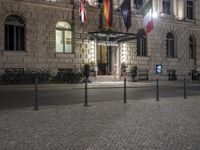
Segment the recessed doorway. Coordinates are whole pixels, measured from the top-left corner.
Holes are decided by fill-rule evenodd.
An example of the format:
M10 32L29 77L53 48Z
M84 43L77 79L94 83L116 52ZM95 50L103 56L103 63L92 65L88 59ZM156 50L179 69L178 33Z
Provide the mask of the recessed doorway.
M98 75L111 75L112 73L112 59L111 61L112 56L111 47L107 46L98 45L97 48L97 59L98 71Z

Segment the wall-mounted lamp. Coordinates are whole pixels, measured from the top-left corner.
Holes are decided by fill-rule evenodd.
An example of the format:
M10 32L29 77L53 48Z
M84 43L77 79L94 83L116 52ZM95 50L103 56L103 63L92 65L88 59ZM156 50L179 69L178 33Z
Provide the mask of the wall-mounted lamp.
M158 18L158 12L153 12L152 15L153 18Z

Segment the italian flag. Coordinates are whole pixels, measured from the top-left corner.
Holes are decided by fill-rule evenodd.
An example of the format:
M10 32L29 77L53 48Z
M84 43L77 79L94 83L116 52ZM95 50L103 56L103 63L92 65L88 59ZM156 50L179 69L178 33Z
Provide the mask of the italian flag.
M149 0L146 4L142 9L141 12L143 16L145 29L146 33L148 33L152 31L153 29L153 21L152 12L153 14L152 7L152 0Z

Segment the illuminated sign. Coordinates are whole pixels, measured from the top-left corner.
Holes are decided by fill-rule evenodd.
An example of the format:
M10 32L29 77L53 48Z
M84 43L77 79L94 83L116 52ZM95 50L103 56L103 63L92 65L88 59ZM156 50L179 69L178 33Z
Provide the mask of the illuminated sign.
M117 42L106 41L108 42L102 41L98 41L97 45L98 43L98 45L109 46L116 46L117 48L118 44Z
M162 74L162 65L158 64L157 66L156 64L156 74Z

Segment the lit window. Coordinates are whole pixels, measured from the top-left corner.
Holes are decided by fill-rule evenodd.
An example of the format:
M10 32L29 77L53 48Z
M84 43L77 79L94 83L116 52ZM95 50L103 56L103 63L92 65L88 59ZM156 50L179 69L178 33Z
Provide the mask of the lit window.
M190 19L194 19L194 15L193 17L194 13L194 1L192 0L187 0L187 18Z
M71 25L67 22L61 21L57 23L56 28L56 52L65 53L72 53L72 32Z
M5 20L5 50L18 51L24 51L25 49L25 25L24 21L20 16L16 15L9 15Z
M162 5L163 13L168 14L170 14L170 0L163 0L162 3Z
M137 56L147 56L147 37L145 31L142 29L141 28L138 32L137 47Z
M175 42L174 35L171 33L167 33L166 39L166 43L167 57L170 57L175 58L176 56L175 46Z

